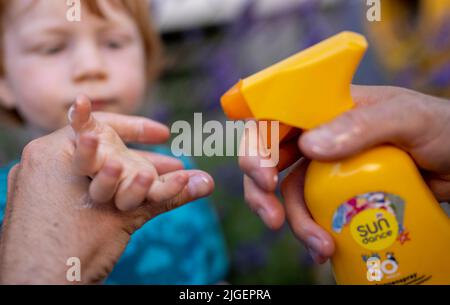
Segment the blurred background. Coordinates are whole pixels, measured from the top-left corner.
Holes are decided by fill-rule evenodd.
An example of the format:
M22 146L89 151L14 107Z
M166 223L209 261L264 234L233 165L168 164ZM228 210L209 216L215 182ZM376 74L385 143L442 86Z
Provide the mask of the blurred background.
M193 121L193 112L201 112L204 120L225 120L220 107L220 96L240 79L253 73L343 30L351 30L365 34L371 46L354 80L356 84L402 86L439 96L450 97L450 0L396 0L382 1L382 20L378 22L369 22L366 17L369 7L364 0L153 0L151 9L165 45L165 69L152 93L152 102L143 110L147 116L170 125L177 120ZM210 172L215 179L217 188L212 198L217 208L228 245L231 267L227 281L234 284L332 284L333 280L329 265L315 266L308 254L286 227L276 233L266 229L258 218L250 212L243 200L242 177L235 158L227 157L195 158L199 168ZM0 166L4 165L20 153L26 138L23 131L2 124L0 131Z

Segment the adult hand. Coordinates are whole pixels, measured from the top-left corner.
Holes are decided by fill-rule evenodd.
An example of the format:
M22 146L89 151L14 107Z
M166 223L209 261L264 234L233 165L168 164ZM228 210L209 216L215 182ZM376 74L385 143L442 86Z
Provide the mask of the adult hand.
M69 267L65 265L68 259L74 257L79 258L81 262L81 283L98 283L110 273L130 239L130 235L148 221L160 214L178 207L186 203L208 195L212 192L215 184L209 175L200 171L186 171L190 181L181 194L155 206L145 203L132 212L123 212L118 210L114 203L96 203L88 197L91 178L80 175L73 165L77 140L70 126L34 141L27 145L23 152L21 163L12 170L9 179L8 203L0 246L0 284L68 284L66 273ZM97 120L110 125L124 141L146 143L165 142L169 133L163 128L155 128L156 123L146 119L112 114L94 114ZM165 158L156 158L152 155L152 161L159 173L169 172L176 164ZM89 140L82 145L90 145Z
M446 201L450 199L450 130L450 102L406 89L391 87L354 86L351 91L357 107L332 121L316 129L302 134L295 148L291 142L287 148L281 151L281 160L284 154L290 154L298 160L300 151L306 157L299 161L283 182L281 188L285 203L284 207L274 194L276 186L275 179L279 172L277 168L260 168L258 157L244 157L240 159L241 167L246 174L244 184L247 201L252 209L259 212L263 220L269 227L276 228L282 225L286 217L296 237L304 243L317 263L323 263L334 254L334 242L329 233L314 222L306 206L303 195L304 178L309 159L324 161L337 161L354 155L373 146L388 143L397 146L410 154L422 171L424 177L438 201ZM283 168L292 163L290 160L279 168Z

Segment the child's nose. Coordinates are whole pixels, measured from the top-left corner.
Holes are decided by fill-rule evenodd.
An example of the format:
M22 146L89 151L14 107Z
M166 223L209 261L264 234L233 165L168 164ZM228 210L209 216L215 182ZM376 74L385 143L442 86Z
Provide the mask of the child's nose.
M81 47L76 51L74 55L73 66L73 81L77 83L87 81L99 81L106 80L108 76L104 61L101 53L99 49L94 46L85 45Z

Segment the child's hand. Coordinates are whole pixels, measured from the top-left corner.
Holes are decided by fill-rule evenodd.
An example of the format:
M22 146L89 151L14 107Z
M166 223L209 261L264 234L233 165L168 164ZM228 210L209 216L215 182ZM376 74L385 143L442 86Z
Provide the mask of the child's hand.
M151 203L153 207L157 209L158 205L164 205L174 197L182 195L189 181L189 172L181 170L183 166L181 162L173 158L129 149L122 140L129 142L137 142L151 144L161 144L169 138L169 131L164 125L147 120L142 122L143 133L138 134L134 133L118 135L113 126L102 123L97 119L102 113L91 114L91 104L87 97L79 97L69 113L71 125L76 135L76 144L74 165L79 173L92 178L89 193L92 200L96 203L106 203L114 200L116 207L122 211L128 211L136 209L144 202ZM115 124L127 124L127 116L118 115Z

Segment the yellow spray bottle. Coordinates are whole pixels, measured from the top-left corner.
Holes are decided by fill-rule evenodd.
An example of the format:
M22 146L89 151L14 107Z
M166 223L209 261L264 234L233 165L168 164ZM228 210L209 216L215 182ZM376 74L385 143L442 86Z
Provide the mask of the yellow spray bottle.
M384 145L371 149L351 158L337 162L311 162L307 172L304 193L308 207L314 219L332 235L336 243L336 252L332 258L333 268L338 284L450 284L450 219L442 209L425 183L410 156L396 147ZM229 119L244 119L271 120L281 122L280 142L288 136L293 128L309 130L331 120L354 106L350 91L350 85L354 74L368 46L366 39L361 35L350 32L343 32L241 81L222 97L222 106Z

